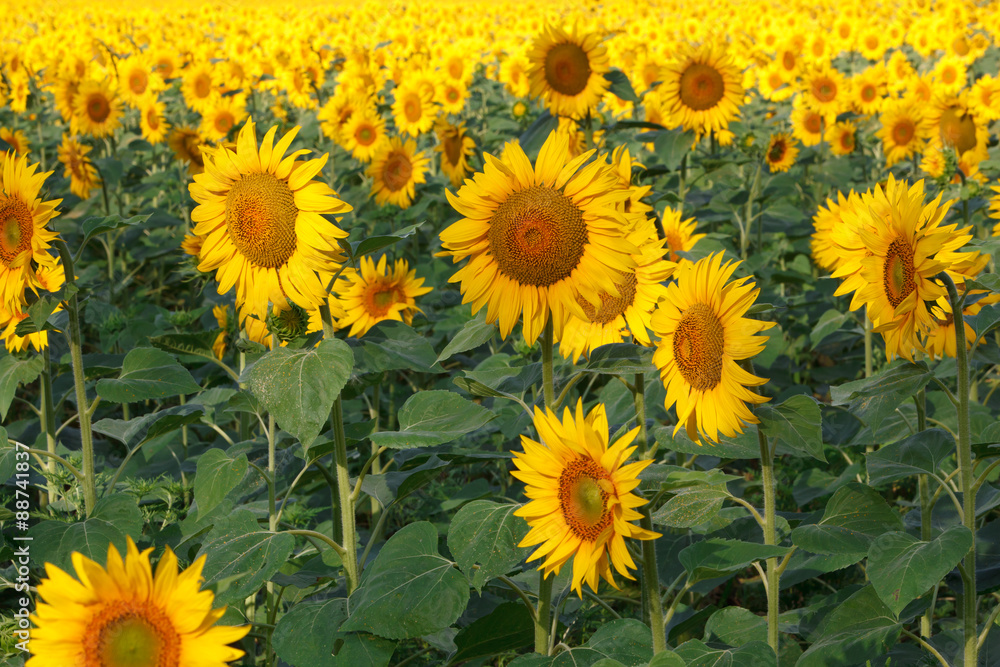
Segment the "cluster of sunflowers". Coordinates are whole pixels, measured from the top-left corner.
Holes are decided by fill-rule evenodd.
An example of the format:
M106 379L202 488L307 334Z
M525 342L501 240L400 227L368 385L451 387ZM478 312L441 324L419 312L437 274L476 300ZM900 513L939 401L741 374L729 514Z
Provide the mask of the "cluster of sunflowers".
M358 268L346 265L344 218L362 202L347 202L320 176L331 155L301 160L309 150L292 148L300 130L280 126L313 123L352 163L377 205L406 211L435 175L448 184L447 199L461 219L440 231L440 256L463 264L449 280L459 284L463 302L509 337L519 322L527 345L543 338L574 363L600 346L629 340L650 347L677 423L693 439L716 441L758 421L750 407L768 400L754 389L766 382L747 362L764 348L769 323L746 316L760 290L719 252L694 262L684 257L701 237L680 209L648 204L651 186L632 183L641 155L609 143L609 127L631 119L649 131L679 130L721 146L749 148L754 136L738 122L750 104L765 109L769 139L762 158L772 172L788 171L805 145L843 156L866 150L885 169L910 161L931 178L982 182L992 123L1000 119L1000 79L983 73L986 53L1000 37L1000 5L965 2L898 1L867 12L827 0L753 9L737 1L692 9L672 0L637 9L619 0L571 14L549 7L531 16L507 3L452 6L408 2L397 19L382 3L291 10L277 23L265 9L201 7L169 15L158 9L120 10L84 22L85 8L74 8L81 30L66 33L52 7L27 7L25 20L0 41L0 138L6 145L0 190L0 325L8 350L44 349L47 332L16 335L32 294L59 291L67 276L53 249L62 243L48 225L61 201L39 198L46 176L26 134L50 122L62 125L58 158L71 193L86 202L105 185L92 155L113 152L126 132L154 147L165 142L190 177L191 225L182 246L201 272L214 273L219 294L235 293L235 309L216 307L218 323L268 347L326 328L361 337L383 319L411 323L428 288L404 260L361 258ZM971 228L942 222L950 203L926 202L922 181L911 186L892 176L863 195L842 193L816 214L815 263L843 281L837 295L853 293L851 310L864 306L890 357L955 355L954 322L940 273L959 285L981 273L990 256L960 250L974 236ZM584 416L582 403L563 416L535 411L540 443L527 439L515 463L533 501L517 512L534 526L521 545L536 546L546 576L573 559L573 589L636 569L623 538L654 539L657 534L633 524L644 501L629 493L647 462L626 464L637 430L610 444L603 405ZM554 125L533 162L517 140L473 166L490 118L486 93L501 91L514 128L542 106ZM125 562L115 551L113 568L149 571L148 555L131 544ZM260 142L252 116L275 120ZM967 306L970 315L1000 297L993 294ZM215 643L237 640L242 632L219 632ZM478 15L444 31L465 10ZM216 663L237 658L235 650L220 650ZM214 351L225 354L227 335L222 333ZM81 560L77 571L100 569Z

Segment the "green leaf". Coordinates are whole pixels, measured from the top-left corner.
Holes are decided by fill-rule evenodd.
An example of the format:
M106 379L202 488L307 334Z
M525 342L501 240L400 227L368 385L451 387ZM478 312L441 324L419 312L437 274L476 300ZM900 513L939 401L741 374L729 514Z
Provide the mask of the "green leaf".
M136 348L129 352L124 359L121 373L118 379L102 379L97 382L96 391L102 399L116 403L129 403L153 399L170 397L198 392L201 388L188 371L175 360L169 353L153 348Z
M198 459L194 484L194 492L195 500L198 506L198 516L203 517L211 510L215 508L222 500L244 477L248 469L248 460L246 454L242 453L235 457L231 457L221 449L213 448L203 453Z
M627 667L645 667L653 657L651 636L649 627L634 619L615 619L602 625L590 638L584 646L572 648L557 655L551 662L552 667L582 667L595 665L602 660L611 659L616 660Z
M653 524L677 528L688 528L705 524L717 516L722 507L724 500L731 495L723 488L704 488L689 491L672 497L652 515Z
M975 315L965 317L966 321L972 328L975 333L975 338L972 342L976 341L1000 325L1000 304L989 304L982 307L979 313ZM997 274L986 274L982 277L995 277Z
M13 477L16 470L16 448L9 441L6 429L0 425L0 485L4 484L8 480Z
M347 633L335 631L347 617L347 600L343 598L334 598L321 601L309 600L297 603L277 622L272 639L274 649L280 658L294 667L384 667L390 660L395 648L394 642L364 633Z
M215 354L212 346L221 329L214 329L209 331L189 333L170 333L149 338L150 344L159 349L169 352L194 356L215 360Z
M281 617L275 627L272 639L274 650L281 659L295 667L332 667L334 663L333 650L340 633L334 632L347 617L346 598L334 598L329 600L317 601L306 600L293 605L288 612Z
M96 501L91 518L103 520L122 530L126 534L136 540L141 538L144 524L144 520L135 498L127 494L117 493L100 499Z
M553 131L557 129L558 125L558 118L552 115L546 108L519 138L518 143L529 157L539 151L544 142Z
M436 528L430 522L414 522L401 529L386 542L373 563L366 568L359 588L351 597L351 615L341 628L345 631L364 631L391 639L413 638L433 633L448 627L461 615L469 601L468 581L453 565L451 561L439 555L437 547L438 537Z
M683 159L690 151L695 141L695 135L691 132L685 132L679 129L657 132L654 142L655 151L668 169L677 170Z
M756 407L755 414L761 421L763 432L769 437L776 437L779 441L792 448L804 452L821 461L827 462L823 452L823 445L820 407L813 398L803 395L795 395L777 405L763 404Z
M627 75L623 72L617 69L612 69L604 74L605 79L609 82L609 91L623 101L627 102L638 103L639 100Z
M84 236L80 246L81 248L87 244L91 239L98 235L114 230L137 225L144 223L150 218L152 214L139 215L124 219L119 215L116 214L107 216L90 217L83 221L80 228Z
M113 543L121 554L125 554L127 550L126 535L119 528L105 520L93 517L77 523L65 523L61 521L42 521L31 528L32 546L32 561L37 564L50 563L67 572L74 572L70 555L75 551L101 564L106 563L109 543Z
M876 538L869 549L867 574L880 599L897 616L913 600L924 594L954 568L968 552L973 543L973 535L964 525L954 525L929 542L924 542L904 532L887 533Z
M325 339L316 348L297 350L279 347L267 353L252 366L246 369L240 378L273 416L281 428L296 437L306 450L312 444L329 418L334 403L350 377L354 358L349 346L340 339Z
M745 569L755 561L784 556L790 549L785 547L717 538L713 538L697 542L679 552L679 560L689 574L690 581L694 582L713 578Z
M968 280L964 283L967 290L980 289L986 290L992 292L1000 291L1000 274L989 273L985 273L973 280Z
M207 555L204 567L205 586L210 586L225 579L233 579L227 588L218 592L215 599L217 605L233 604L255 593L287 562L294 548L294 538L286 533L276 533L259 530L256 519L250 511L241 509L224 519L217 522L198 555Z
M379 251L413 235L424 223L423 221L404 227L388 235L370 236L362 240L353 246L352 251L352 259L356 259Z
M456 513L450 524L448 535L448 546L459 567L469 578L472 585L478 590L489 580L512 569L526 557L528 550L516 547L529 530L526 520L513 514L520 508L520 504L504 504L483 500L476 500L465 505ZM473 570L472 565L479 565L478 569Z
M474 349L494 338L498 330L496 323L486 321L486 310L482 309L476 317L467 322L463 327L448 343L437 358L436 362L439 363L458 353Z
M826 337L842 328L845 322L851 321L851 317L849 313L845 313L835 309L830 309L823 313L810 334L810 341L815 346L820 344Z
M53 328L46 325L50 317L61 302L70 298L80 291L74 283L66 283L56 294L42 294L37 301L29 306L26 312L28 316L17 325L14 333L19 336L24 336L47 329Z
M629 343L617 343L600 346L591 352L587 365L580 370L586 372L625 376L630 376L639 373L656 373L657 369L652 365L652 357L653 349Z
M828 503L821 521L817 524L799 526L791 532L792 543L807 551L822 554L855 554L859 561L868 551L874 539L885 533L902 530L903 525L899 516L874 489L853 481L837 491Z
M902 625L897 622L892 612L879 598L873 587L869 585L858 591L833 610L823 621L813 637L813 643L796 662L796 667L845 667L861 664L888 651L897 641Z
M714 648L697 639L693 639L684 643L676 649L676 653L685 663L687 667L758 667L777 664L774 652L766 642L753 641L736 648Z
M18 385L31 383L40 375L44 367L44 358L40 355L36 355L26 360L22 360L12 355L8 354L0 357L0 418L5 419Z
M436 367L435 353L428 340L403 322L388 320L376 324L360 339L348 339L355 357L355 372L360 373L379 372L404 369L425 372L441 372L440 367Z
M936 474L940 469L941 465L955 450L955 439L945 430L936 428L919 432L904 440L885 445L875 452L868 454L866 458L869 484L875 485L923 473Z
M735 459L760 459L760 451L757 434L751 429L734 438L723 437L719 443L711 443L703 444L691 441L682 427L674 437L672 428L666 427L656 427L652 432L659 446L675 451L684 453Z
M729 482L742 479L738 476L728 474L717 468L706 470L691 470L678 466L662 464L651 464L641 472L639 478L644 482L650 482L658 484L661 490L679 493L700 488L724 485Z
M440 390L418 392L410 397L398 412L399 431L379 432L371 434L371 439L374 444L395 449L406 449L444 444L477 429L496 417L493 413L453 392Z
M674 652L670 650L665 651L654 655L653 659L649 662L647 667L686 667L684 659Z
M169 408L127 421L115 419L103 419L91 425L94 431L114 438L124 443L130 451L149 440L181 427L199 421L204 410L202 406L195 404L188 404Z
M726 607L715 612L706 623L705 630L706 639L713 637L726 644L737 647L755 641L767 643L767 619L741 607Z
M848 405L851 412L865 423L874 435L886 416L893 413L902 402L908 400L931 381L933 375L924 364L914 364L907 362L901 362L879 372L868 378L831 388L832 405Z
M534 627L532 619L522 602L507 602L499 605L489 614L475 621L459 631L454 640L458 650L451 658L451 663L493 656L497 654L519 649L532 643L534 636Z
M441 474L439 470L449 464L436 456L431 456L426 462L418 466L404 470L374 475L370 474L365 477L362 483L362 489L365 493L374 498L384 507L399 499L403 498Z

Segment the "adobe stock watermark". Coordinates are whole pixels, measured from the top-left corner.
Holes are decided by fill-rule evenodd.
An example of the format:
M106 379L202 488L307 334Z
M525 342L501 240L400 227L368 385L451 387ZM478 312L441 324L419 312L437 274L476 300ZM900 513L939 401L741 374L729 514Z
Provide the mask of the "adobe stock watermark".
M30 504L29 485L29 454L28 447L22 443L14 441L15 449L15 470L14 525L16 534L11 538L15 545L13 563L16 573L14 590L22 595L18 599L14 617L18 627L14 633L19 640L16 644L17 649L26 653L29 651L30 636L30 608L32 601L30 595L30 543L33 538L27 534Z

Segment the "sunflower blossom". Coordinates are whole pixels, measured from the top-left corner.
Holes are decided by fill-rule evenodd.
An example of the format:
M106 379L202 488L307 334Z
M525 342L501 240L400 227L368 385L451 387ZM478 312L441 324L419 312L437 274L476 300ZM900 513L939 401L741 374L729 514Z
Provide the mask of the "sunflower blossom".
M122 558L113 544L109 546L106 568L75 551L71 556L78 579L51 564L46 564L46 577L38 586L39 603L31 620L35 626L30 644L32 655L25 667L220 667L241 657L245 652L227 645L243 638L251 628L216 625L226 608L212 609L213 592L201 589L205 557L201 556L193 565L178 574L178 560L168 546L154 573L150 562L151 548L140 552L129 537L126 556Z
M518 546L524 547L539 546L527 560L545 559L539 567L546 577L558 573L565 564L573 560L572 588L582 597L582 585L585 581L593 591L597 591L599 575L617 589L611 566L627 579L635 579L628 570L637 568L625 545L625 538L648 540L661 536L630 523L642 517L635 509L645 504L645 500L630 492L639 485L638 475L652 460L624 463L636 449L632 444L640 428L633 429L609 447L608 423L604 404L598 404L585 417L582 400L578 400L574 414L567 406L561 420L553 411L535 408L534 423L541 443L522 435L523 452L515 452L513 476L526 484L525 494L532 500L514 513L526 519L531 529Z

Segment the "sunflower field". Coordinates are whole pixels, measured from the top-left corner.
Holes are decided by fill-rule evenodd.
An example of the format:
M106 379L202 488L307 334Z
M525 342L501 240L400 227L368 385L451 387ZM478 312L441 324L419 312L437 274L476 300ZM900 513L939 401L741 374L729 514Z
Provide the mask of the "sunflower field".
M768 667L1000 666L1000 217L1000 3L972 0L633 2L592 3L426 0L293 3L0 2L0 374L0 664L16 667Z

